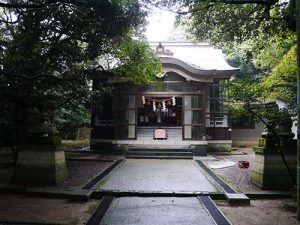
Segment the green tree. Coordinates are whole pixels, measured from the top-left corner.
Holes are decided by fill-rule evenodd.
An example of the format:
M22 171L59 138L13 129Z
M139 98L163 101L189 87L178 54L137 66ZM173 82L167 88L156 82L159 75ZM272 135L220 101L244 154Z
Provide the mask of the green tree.
M85 106L81 105L77 105L76 107L69 107L71 106L66 107L62 107L60 110L60 115L57 119L57 126L63 139L75 139L77 134L78 129L84 127L90 127L90 123L91 117L90 110L88 110Z
M287 53L283 55L282 60L277 64L279 65L274 66L271 72L267 76L263 78L262 85L263 88L269 91L268 96L270 99L283 98L288 104L288 106L295 114L296 110L296 106L297 78L296 74L297 70L297 65L296 58L297 60L296 51L296 46L292 46Z
M293 0L286 1L274 0L222 0L218 1L212 0L205 1L199 0L189 0L185 1L179 0L164 0L164 6L174 2L186 7L177 8L180 14L188 14L189 19L185 22L190 25L190 31L197 40L208 40L220 46L228 45L235 46L244 42L250 39L258 46L256 53L267 46L268 47L278 39L284 40L295 34L297 24L297 58L297 63L298 67L297 72L297 79L298 84L297 95L297 108L298 124L299 124L300 113L299 109L300 105L300 92L299 88L300 70L300 47L299 49L300 41L300 6L299 1ZM275 56L273 61L269 59L267 64L259 65L265 68L269 67L268 71L272 74L267 73L270 78L266 78L265 83L269 84L275 92L282 91L282 84L289 80L292 84L289 89L293 90L296 85L294 81L297 80L293 76L295 69L294 64L290 64L284 59L289 57L293 53L288 53L283 58L276 56L281 54L279 50L274 50ZM299 171L297 171L297 209L297 217L300 221L300 186ZM280 82L271 82L272 78L276 74L280 76ZM235 95L238 99L240 94L243 96L244 89L238 89L242 93ZM298 158L300 153L300 143L298 140ZM280 59L280 65L277 66L277 59ZM250 99L246 98L244 102L241 98L240 100L245 103ZM287 73L283 68L287 67ZM297 165L299 166L300 162L298 159ZM298 136L300 130L298 125ZM160 1L155 1L156 5ZM244 90L248 90L246 85ZM184 13L181 9L185 9ZM248 111L252 111L250 107ZM290 94L285 92L283 94ZM283 163L285 161L283 156ZM278 143L280 147L279 139Z
M296 1L292 0L283 2L278 0L222 0L218 1L214 0L209 0L205 1L199 0L165 0L161 1L153 0L148 0L151 4L168 10L172 10L178 13L178 19L188 25L189 25L191 34L199 41L208 40L215 44L222 45L230 43L242 43L248 39L257 40L263 40L272 36L280 34L283 37L296 30L296 22L295 11Z
M56 99L59 105L64 107L66 111L70 110L71 105L81 105L89 108L93 102L91 101L95 95L91 89L91 79L102 76L104 71L111 76L136 82L153 80L155 76L161 69L161 65L147 44L134 38L140 35L144 27L146 12L142 9L138 0L131 1L125 0L58 1L41 1L8 1L0 4L2 8L0 27L3 31L0 43L1 50L0 59L0 99L4 109L1 113L1 117L15 125L15 131L16 143L26 132L27 109L35 105L39 105L47 99Z
M262 72L255 64L253 60L252 51L252 47L251 42L248 41L236 46L235 47L235 48L228 47L228 46L223 48L225 53L226 59L229 64L234 67L240 68L240 71L235 75L235 79L251 78L255 78L256 77Z
M258 48L255 42L248 41L246 47L242 47L246 44L238 45L234 50L230 49L228 57L229 64L232 62L232 58L237 60L240 64L235 64L234 66L240 66L240 71L235 78L242 79L248 77L252 77L260 81L256 84L262 85L262 88L266 89L265 96L268 100L274 100L278 98L285 100L289 103L289 108L295 112L296 108L296 71L297 67L296 60L296 56L295 35L291 35L289 38L282 40L281 38L276 41L272 40L267 42L264 48ZM235 82L235 80L230 82Z
M289 127L293 126L290 113L285 109L280 110L275 101L269 101L271 100L267 97L271 91L264 87L263 83L256 79L250 78L244 78L234 82L230 82L226 85L230 95L230 97L227 102L227 106L230 111L233 115L235 119L245 118L245 117L254 122L258 121L263 123L269 132L273 134L283 161L292 179L296 186L296 179L293 174L285 159L284 152L282 145L282 140L278 134L278 130L280 130L282 125Z

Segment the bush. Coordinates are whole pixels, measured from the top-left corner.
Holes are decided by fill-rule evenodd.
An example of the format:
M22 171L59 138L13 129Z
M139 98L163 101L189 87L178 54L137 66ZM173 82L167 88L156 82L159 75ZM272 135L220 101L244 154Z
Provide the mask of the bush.
M88 147L90 144L90 140L86 139L84 140L62 140L62 144L64 149L66 150L77 149L85 147Z

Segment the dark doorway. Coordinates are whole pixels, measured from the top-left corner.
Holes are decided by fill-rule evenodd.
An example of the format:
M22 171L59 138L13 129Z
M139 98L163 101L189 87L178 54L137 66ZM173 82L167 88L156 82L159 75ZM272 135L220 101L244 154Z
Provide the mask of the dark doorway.
M145 100L143 106L138 108L138 126L152 126L167 127L171 127L182 126L182 97L145 97Z

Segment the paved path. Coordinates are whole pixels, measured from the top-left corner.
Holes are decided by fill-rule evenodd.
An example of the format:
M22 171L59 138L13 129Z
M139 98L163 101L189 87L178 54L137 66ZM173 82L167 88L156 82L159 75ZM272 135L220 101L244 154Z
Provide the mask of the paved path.
M101 225L191 225L195 224L212 225L216 224L201 202L196 198L149 198L127 197L115 199L106 213L100 224Z
M216 190L208 181L204 175L200 171L192 160L169 160L147 159L126 159L125 163L122 164L111 172L105 179L105 183L99 189L106 190L134 191L155 192L168 192L172 191L181 192L215 192Z
M102 185L97 187L101 190L110 190L124 192L132 191L149 192L203 192L208 193L217 191L210 183L193 160L170 160L148 159L126 159L125 162L120 164L101 181ZM215 221L208 210L203 204L203 200L196 197L124 197L114 198L105 214L99 225L191 225L195 224L216 225Z

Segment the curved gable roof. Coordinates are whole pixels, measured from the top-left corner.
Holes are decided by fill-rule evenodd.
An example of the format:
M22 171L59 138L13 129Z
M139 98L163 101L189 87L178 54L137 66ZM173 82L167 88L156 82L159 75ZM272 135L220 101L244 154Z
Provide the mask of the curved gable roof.
M149 44L154 50L159 46L163 47L163 51L156 51L164 67L165 72L173 71L178 73L184 77L188 79L199 81L209 81L213 78L229 78L240 70L236 68L230 66L225 60L221 50L215 48L206 43L195 44L190 42L165 42L163 43L153 42Z

